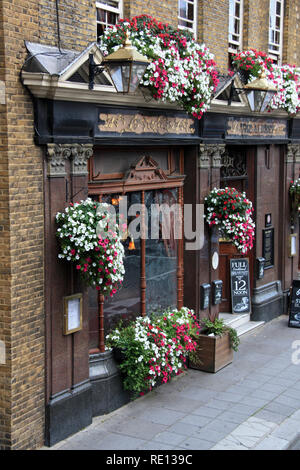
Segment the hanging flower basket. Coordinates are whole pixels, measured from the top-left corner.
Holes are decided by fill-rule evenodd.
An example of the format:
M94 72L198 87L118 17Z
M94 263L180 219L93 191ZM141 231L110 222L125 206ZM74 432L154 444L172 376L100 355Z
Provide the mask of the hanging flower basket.
M266 53L255 49L251 49L233 55L233 64L242 75L242 81L248 83L259 77L263 71L266 75L267 79L273 82L277 88L277 92L272 99L268 107L268 111L279 109L283 109L291 116L296 115L300 108L300 70L293 65L288 64L280 65L274 64L272 59L268 57ZM248 77L244 76L248 73Z
M131 21L127 19L118 21L119 23L106 29L101 39L100 48L105 56L117 50L123 43L126 35L126 31L130 31L130 40L140 53L151 60L142 80L141 84L149 89L154 99L173 103L178 102L190 114L199 119L208 109L218 82L216 66L212 55L205 46L197 44L190 33L176 29L167 24L159 22L150 16L144 15L134 17Z
M60 243L61 250L58 257L73 263L83 280L86 284L99 290L101 294L113 296L116 292L123 280L124 272L123 257L124 259L124 248L121 242L121 235L118 225L113 221L109 212L107 204L101 204L89 198L79 203L71 204L61 213L57 213L56 220L58 227L56 233Z
M205 218L210 227L217 227L220 231L222 236L230 240L242 254L246 254L253 246L255 226L251 216L253 211L251 202L246 197L245 193L241 193L234 188L227 187L223 189L214 188L205 199Z

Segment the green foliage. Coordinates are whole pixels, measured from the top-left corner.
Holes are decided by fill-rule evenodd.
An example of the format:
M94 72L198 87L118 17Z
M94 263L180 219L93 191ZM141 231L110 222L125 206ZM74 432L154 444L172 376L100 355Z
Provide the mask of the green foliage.
M230 341L231 348L235 351L237 351L240 343L240 340L235 329L230 327L226 326L224 322L224 319L220 318L216 318L213 322L209 318L205 318L201 320L205 328L205 333L209 335L209 334L213 334L216 336L221 336L225 333L227 332L229 333Z

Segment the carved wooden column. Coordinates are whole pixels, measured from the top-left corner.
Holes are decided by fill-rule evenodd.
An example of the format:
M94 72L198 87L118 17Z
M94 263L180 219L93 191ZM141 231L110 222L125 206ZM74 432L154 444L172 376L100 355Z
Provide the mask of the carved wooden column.
M145 228L145 192L141 190L141 209L142 207L140 218L141 216L141 241L140 245L141 249L141 266L140 281L141 293L140 291L141 299L141 315L144 316L146 315L146 276L145 265L146 251Z
M205 198L212 188L216 187L220 187L220 173L222 157L225 152L225 144L210 144L204 143L199 146L198 162L199 174L199 202L203 204ZM215 252L219 253L218 232L208 228L207 224L205 224L205 242L203 247L200 252L199 261L199 285L205 283L210 283L218 277L219 274L218 267L215 271L212 267L212 257ZM215 306L211 306L210 309L200 311L200 316L207 316L209 310L212 315L217 314L218 310Z
M177 260L177 307L179 311L184 305L184 267L183 263L184 243L184 228L183 224L184 218L184 200L183 185L178 188L178 199L179 213L178 222L180 225L180 237L177 242L178 243L177 254L178 259ZM184 152L185 151L181 150L180 157L180 174L183 175L184 173Z
M57 242L55 217L58 212L62 212L68 204L74 200L83 199L87 194L88 184L87 177L81 155L80 160L82 165L78 173L78 152L83 151L87 148L78 144L61 144L49 143L46 150L44 188L45 198L45 305L46 327L46 385L47 389L46 410L47 443L58 438L65 438L64 432L78 432L78 423L90 424L91 420L91 413L87 405L90 401L91 390L87 357L89 338L87 308L87 295L83 295L83 329L71 335L63 335L63 298L77 292L83 291L83 287L79 278L76 274L71 263L65 263L58 259L59 248ZM89 146L89 154L93 149ZM84 159L86 165L88 155ZM65 426L60 426L63 420Z
M298 255L295 257L289 257L289 238L291 233L298 233L299 237L299 232L298 213L292 218L289 194L290 181L299 178L300 164L300 144L289 144L287 147L284 162L284 174L283 201L283 206L282 210L285 215L285 220L286 222L283 226L283 248L282 257L284 261L283 266L283 280L282 282L284 291L288 291L291 284L292 280L297 278L299 266L299 244L297 249Z
M211 145L209 150L211 157L211 190L215 187L220 187L220 178L221 174L222 158L225 153L225 144L217 144L215 145ZM212 228L211 232L210 243L210 259L209 263L210 279L210 283L215 280L219 279L219 264L215 270L213 267L212 259L215 253L219 256L219 229ZM213 318L218 315L219 311L219 305L211 305L210 312Z

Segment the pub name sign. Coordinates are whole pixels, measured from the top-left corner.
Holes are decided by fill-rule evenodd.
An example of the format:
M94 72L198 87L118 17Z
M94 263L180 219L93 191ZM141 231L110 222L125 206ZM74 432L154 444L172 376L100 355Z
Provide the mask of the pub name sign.
M139 135L148 134L164 136L170 135L195 136L196 132L195 123L194 119L187 116L150 115L146 115L141 113L117 113L99 112L98 130L102 134L112 133L119 136L124 134Z
M229 138L258 138L256 139L262 138L287 139L287 123L285 120L273 119L257 119L233 117L229 117L227 121L227 129L226 136Z

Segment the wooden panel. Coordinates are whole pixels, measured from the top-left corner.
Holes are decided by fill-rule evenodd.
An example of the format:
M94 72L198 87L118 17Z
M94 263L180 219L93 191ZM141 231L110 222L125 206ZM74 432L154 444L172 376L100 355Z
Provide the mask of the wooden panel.
M229 334L227 333L220 337L200 335L198 341L197 360L197 364L190 359L189 364L190 368L196 369L208 372L216 372L227 365L231 363L233 359L233 351L230 345L230 341Z

